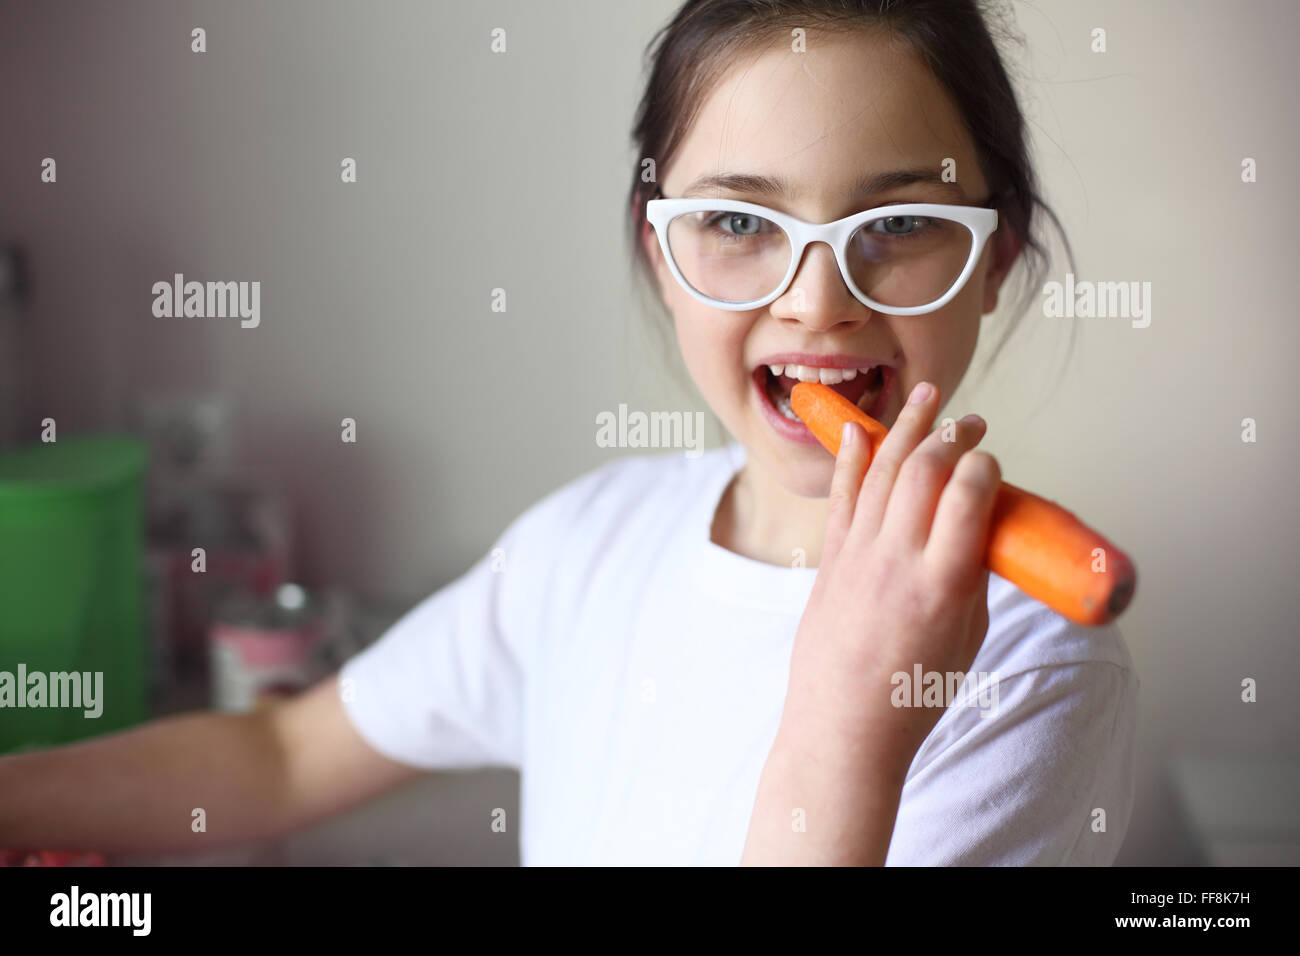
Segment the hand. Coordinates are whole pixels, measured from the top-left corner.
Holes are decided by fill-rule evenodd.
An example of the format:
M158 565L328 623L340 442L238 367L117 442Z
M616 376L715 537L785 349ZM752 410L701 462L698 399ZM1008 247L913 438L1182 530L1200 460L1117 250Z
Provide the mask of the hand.
M971 415L957 423L955 441L943 442L941 429L927 436L938 407L937 387L921 403L908 403L867 468L868 437L858 424L847 424L833 474L822 561L794 643L782 734L836 749L824 756L837 766L858 766L864 757L873 769L888 769L902 777L944 708L912 706L910 688L915 666L941 674L946 688L951 672L967 673L988 631L986 552L990 519L1001 479L1000 467L990 454L972 449L986 432L983 421ZM907 706L894 706L895 673L907 674Z

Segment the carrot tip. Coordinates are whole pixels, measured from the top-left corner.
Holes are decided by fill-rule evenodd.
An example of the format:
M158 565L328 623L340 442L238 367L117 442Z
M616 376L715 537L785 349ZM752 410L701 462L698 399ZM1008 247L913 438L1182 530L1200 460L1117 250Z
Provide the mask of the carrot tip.
M1112 617L1119 615L1128 605L1135 592L1135 577L1129 576L1116 585L1110 596L1107 606L1107 614Z

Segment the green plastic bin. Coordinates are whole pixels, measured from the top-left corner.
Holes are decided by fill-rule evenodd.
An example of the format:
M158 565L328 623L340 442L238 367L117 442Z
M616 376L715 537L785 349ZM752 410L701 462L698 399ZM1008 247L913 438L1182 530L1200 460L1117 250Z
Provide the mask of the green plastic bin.
M143 556L144 530L143 493L147 446L135 438L113 435L77 435L0 452L0 752L50 746L96 736L143 722L147 715ZM36 701L32 674L44 674L45 706L17 706ZM70 702L79 691L81 706L51 706ZM99 694L95 694L96 673L102 675ZM26 673L26 686L17 686L21 671ZM67 676L74 672L83 676L76 682Z

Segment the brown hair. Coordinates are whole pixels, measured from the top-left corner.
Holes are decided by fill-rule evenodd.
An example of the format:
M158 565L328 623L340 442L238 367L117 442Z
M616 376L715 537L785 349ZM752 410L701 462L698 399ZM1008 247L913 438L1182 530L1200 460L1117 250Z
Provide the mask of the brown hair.
M1062 238L1072 270L1074 258L1060 221L1039 195L1029 155L1025 121L988 23L993 23L1002 39L1022 44L1008 27L1009 15L980 0L687 0L669 23L654 36L644 53L649 74L631 133L638 160L629 196L633 268L644 289L656 289L655 273L639 238L646 227L645 203L655 196L659 183L643 174L643 158L653 158L656 171L667 168L714 85L721 79L736 54L752 50L795 27L818 26L833 30L884 30L900 40L924 62L954 102L967 127L999 213L1000 227L1010 227L1021 240L1020 258L1027 260L1020 301L988 362L996 358L1036 296L1047 269L1048 253L1034 231L1040 210L1047 215ZM651 299L662 310L657 293Z

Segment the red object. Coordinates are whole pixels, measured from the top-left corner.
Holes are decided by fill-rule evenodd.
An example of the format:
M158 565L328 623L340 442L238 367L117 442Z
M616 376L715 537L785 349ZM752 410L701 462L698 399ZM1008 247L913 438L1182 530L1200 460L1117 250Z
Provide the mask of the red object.
M23 866L49 867L86 866L106 866L106 859L102 854L91 852L43 850L39 851L0 850L0 866L8 867Z

